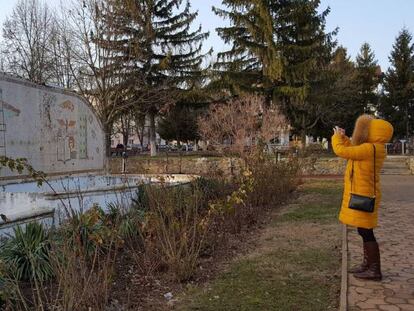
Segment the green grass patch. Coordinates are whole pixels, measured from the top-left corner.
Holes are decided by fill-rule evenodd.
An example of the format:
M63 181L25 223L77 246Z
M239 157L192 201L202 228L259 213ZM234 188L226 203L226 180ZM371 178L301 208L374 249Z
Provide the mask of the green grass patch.
M341 203L342 197L342 183L335 181L314 181L304 184L301 188L301 193L307 195L305 199L299 205L284 213L272 222L274 225L280 222L293 221L308 221L312 222L319 221L323 222L330 221L334 221L337 217Z
M304 250L295 254L272 253L250 260L242 260L232 266L232 268L213 283L208 290L204 291L197 289L190 290L187 294L187 304L177 310L184 311L201 310L206 311L236 311L279 310L283 311L300 310L332 310L336 309L335 297L330 280L320 273L328 271L333 275L337 267L337 262L331 260L338 255L326 249L322 250L314 250Z
M341 180L328 180L330 181L324 180L316 180L318 181L313 181L305 183L301 188L301 192L305 194L314 194L323 196L328 195L326 196L331 196L338 197L341 193L342 195L343 187L343 181Z
M275 224L280 222L291 221L331 221L337 217L340 201L336 200L336 202L328 203L310 203L304 204L290 211L283 214L272 223Z
M299 198L293 208L278 216L276 212L270 225L272 231L269 236L274 238L263 238L267 247L255 254L254 250L249 258L240 259L232 264L227 271L218 276L214 281L204 287L196 287L189 289L181 299L176 309L180 311L269 311L273 310L288 311L296 310L307 311L316 311L337 310L339 298L340 278L338 272L340 268L340 230L334 230L341 199L342 195L342 184L338 181L309 181L300 187ZM315 228L314 222L318 224Z

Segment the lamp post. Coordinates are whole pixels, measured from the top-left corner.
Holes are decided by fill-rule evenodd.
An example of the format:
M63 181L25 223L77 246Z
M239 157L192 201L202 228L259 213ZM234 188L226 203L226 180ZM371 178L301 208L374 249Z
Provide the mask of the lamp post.
M126 151L125 150L122 154L122 174L126 174L127 172L126 168L126 164L128 156L128 155Z

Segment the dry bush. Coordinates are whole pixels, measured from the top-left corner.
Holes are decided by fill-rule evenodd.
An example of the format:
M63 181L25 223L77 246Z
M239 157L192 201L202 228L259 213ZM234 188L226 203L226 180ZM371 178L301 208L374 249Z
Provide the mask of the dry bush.
M276 106L267 104L263 97L256 95L245 95L223 104L216 104L211 106L207 114L199 119L199 125L201 138L209 143L220 147L223 152L226 148L236 154L243 160L244 166L239 174L233 181L237 186L230 196L222 199L215 203L215 209L226 212L225 221L232 231L238 232L245 226L254 223L267 207L276 205L284 201L295 186L298 169L297 161L292 157L288 157L279 162L277 155L265 151L265 145L278 136L283 131L289 128L287 122Z
M115 259L117 250L112 241L109 249L103 254L97 247L94 251L92 255L83 256L73 249L72 243L65 243L56 247L54 251L55 255L52 263L55 271L56 277L55 282L49 286L54 287L52 298L49 304L49 308L53 310L104 310L108 303L114 270Z
M249 203L254 206L274 206L279 204L286 200L291 192L295 189L297 182L297 178L299 170L299 165L297 159L293 157L289 157L278 161L277 155L276 156L258 151L247 159L248 167L252 170L253 184L253 190L249 196Z
M273 105L268 105L262 96L254 95L245 95L240 97L232 99L225 103L211 105L208 112L198 120L199 130L202 139L222 151L227 150L238 154L242 154L247 150L261 142L268 142L272 139L278 136L281 131L288 127L286 120L277 107Z
M143 229L145 251L155 257L151 262L159 262L159 265L167 268L173 275L176 280L182 281L190 278L194 272L209 226L209 215L204 196L202 192L195 184L183 187L181 186L149 185L145 187L146 198L146 214Z
M108 303L110 290L112 285L112 279L115 267L115 259L119 249L119 243L118 224L110 223L107 216L94 208L83 214L79 214L77 219L71 218L59 229L48 234L48 245L50 245L48 253L48 265L52 271L53 278L46 279L40 274L32 273L32 277L27 281L21 281L18 274L12 273L19 270L8 267L10 272L7 276L7 284L9 292L5 305L5 310L33 310L37 311L50 310L104 310Z

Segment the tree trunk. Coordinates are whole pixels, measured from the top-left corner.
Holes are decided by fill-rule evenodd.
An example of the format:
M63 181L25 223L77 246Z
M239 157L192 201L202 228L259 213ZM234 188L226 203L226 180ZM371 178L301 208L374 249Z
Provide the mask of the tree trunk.
M305 149L306 147L306 131L307 130L303 129L301 131L301 149Z
M141 147L145 146L144 145L144 141L145 129L145 124L138 129L137 130L137 135L139 139Z
M109 124L107 123L104 124L105 138L105 147L106 157L110 157L111 155L111 139L112 127L112 123Z
M128 144L129 137L129 133L127 132L123 132L123 141L125 149Z
M150 149L151 155L152 157L157 155L156 144L156 138L155 119L155 115L152 113L151 112L149 116L150 118Z
M406 129L406 139L410 138L409 137L409 123L408 110L408 106L407 104L405 117Z
M300 132L301 144L301 149L304 151L306 147L306 140L307 128L306 123L307 125L306 118L305 114L302 114L301 128Z

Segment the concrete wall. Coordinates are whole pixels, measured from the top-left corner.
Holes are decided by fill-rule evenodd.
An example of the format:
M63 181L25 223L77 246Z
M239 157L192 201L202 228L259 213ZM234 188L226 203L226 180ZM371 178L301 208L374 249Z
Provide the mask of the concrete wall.
M51 174L59 174L76 173L82 171L103 170L105 162L104 133L100 122L87 102L79 96L61 89L41 86L0 73L0 156L5 156L13 158L27 158L29 163L36 169ZM3 168L0 172L0 179L13 178L19 175Z
M238 158L215 157L185 157L181 158L175 157L165 158L152 158L131 157L127 159L127 172L133 174L192 174L206 176L216 173L221 173L228 176L238 172L242 166L242 162ZM345 172L346 161L340 158L306 158L301 160L301 171L303 175L341 175ZM120 173L122 168L122 159L118 158L112 158L109 163L110 173Z
M411 174L413 174L414 176L414 157L411 156L407 161L409 162L407 163L411 172Z
M316 175L342 175L344 174L347 162L346 160L338 157L323 157L319 158L313 157L310 157L302 159L301 166L302 174L305 175L315 176Z
M214 157L183 157L180 159L179 157L159 158L153 158L131 157L127 159L126 167L129 174L183 174L207 176L213 174L222 174L229 176L238 172L242 166L242 162L236 158ZM111 158L109 164L109 169L112 174L119 174L122 170L122 158Z

